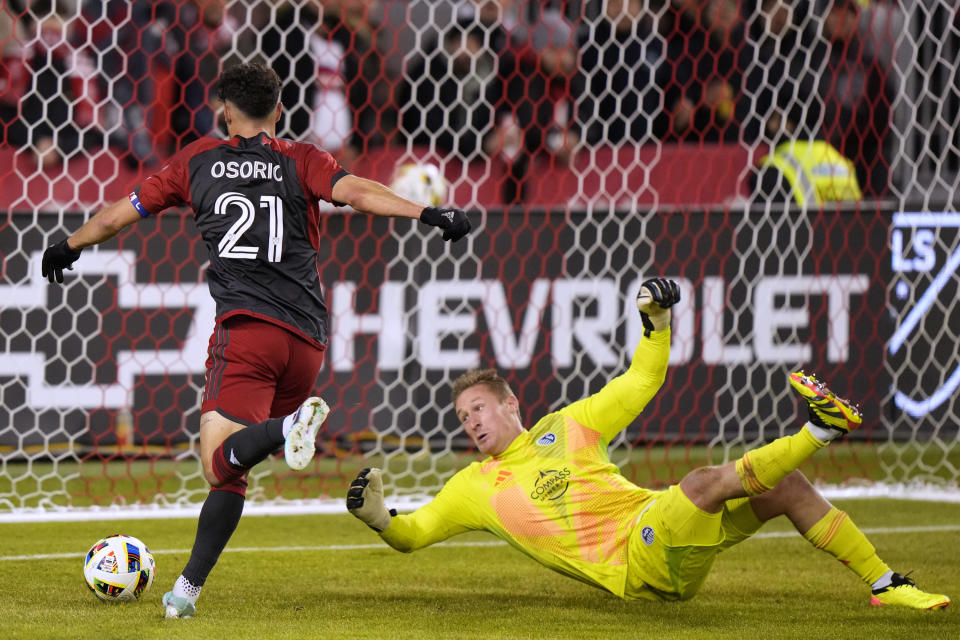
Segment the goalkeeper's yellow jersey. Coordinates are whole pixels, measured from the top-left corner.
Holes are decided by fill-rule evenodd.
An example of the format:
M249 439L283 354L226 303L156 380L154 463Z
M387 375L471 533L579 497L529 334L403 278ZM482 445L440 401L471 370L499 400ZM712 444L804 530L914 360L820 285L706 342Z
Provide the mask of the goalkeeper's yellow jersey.
M410 552L470 530L487 530L549 568L623 597L627 575L628 539L635 521L654 493L630 483L609 460L607 443L638 416L665 380L671 333L666 328L640 340L628 371L609 382L602 390L542 418L533 428L517 437L502 454L474 463L454 475L430 503L408 515L395 516L380 536L395 549Z

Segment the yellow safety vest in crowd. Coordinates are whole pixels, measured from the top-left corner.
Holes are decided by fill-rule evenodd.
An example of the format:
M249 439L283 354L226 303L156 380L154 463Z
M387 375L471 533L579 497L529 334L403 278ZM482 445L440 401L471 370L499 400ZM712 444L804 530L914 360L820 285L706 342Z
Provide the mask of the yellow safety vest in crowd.
M822 205L826 202L849 201L860 201L862 196L853 163L828 143L821 141L808 142L802 141L780 143L761 163L761 168L772 167L780 171L790 184L797 203L801 206L808 204Z

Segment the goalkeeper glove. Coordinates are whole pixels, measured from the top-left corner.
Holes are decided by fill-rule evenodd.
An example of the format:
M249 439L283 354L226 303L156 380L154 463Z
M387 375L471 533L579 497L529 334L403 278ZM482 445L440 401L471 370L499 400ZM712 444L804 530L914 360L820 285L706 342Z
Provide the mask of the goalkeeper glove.
M644 328L644 336L649 337L651 331L658 331L669 327L671 316L669 308L681 300L680 290L676 282L662 278L656 278L645 281L642 285L637 298L637 305Z
M381 532L391 524L391 517L396 515L396 510L387 510L384 504L381 470L374 468L364 468L351 484L347 495L346 504L349 511L373 530Z
M82 250L70 248L66 239L49 246L44 252L42 258L41 269L42 277L47 278L50 283L63 283L63 269L71 269L74 262L80 257Z
M457 208L441 208L433 206L424 208L420 216L420 221L425 224L443 229L443 240L457 241L470 231L471 225L464 211Z

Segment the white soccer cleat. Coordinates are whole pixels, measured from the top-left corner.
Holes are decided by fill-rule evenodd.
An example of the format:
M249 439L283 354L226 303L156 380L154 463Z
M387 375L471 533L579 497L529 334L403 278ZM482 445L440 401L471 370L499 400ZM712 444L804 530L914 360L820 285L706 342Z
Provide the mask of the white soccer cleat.
M170 619L189 618L195 616L195 605L185 598L176 596L171 591L164 594L162 598L162 603L165 608L165 618Z
M315 443L317 432L329 413L329 407L323 399L318 397L309 397L300 407L294 415L294 422L285 441L285 458L288 465L291 469L300 470L306 467L313 458L315 451Z

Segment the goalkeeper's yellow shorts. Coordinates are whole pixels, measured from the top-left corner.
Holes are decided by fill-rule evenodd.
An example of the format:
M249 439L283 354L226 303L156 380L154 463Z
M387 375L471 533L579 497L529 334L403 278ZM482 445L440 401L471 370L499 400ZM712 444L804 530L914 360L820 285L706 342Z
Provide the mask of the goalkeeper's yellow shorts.
M746 539L758 530L761 525L745 497L728 501L720 513L710 514L696 507L676 484L667 489L654 495L654 499L641 514L633 526L628 545L628 576L624 597L630 599L671 600L685 600L694 596L702 586L718 553Z

